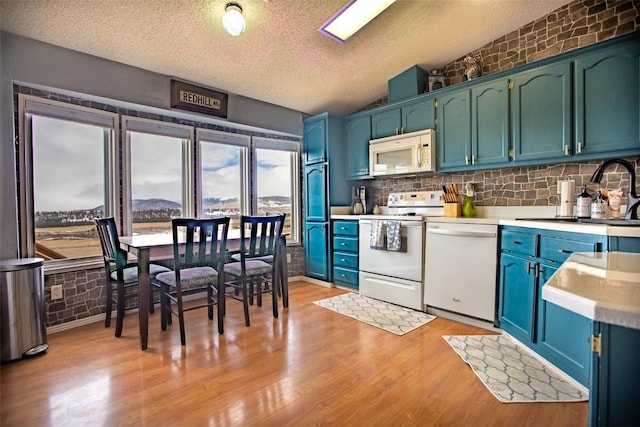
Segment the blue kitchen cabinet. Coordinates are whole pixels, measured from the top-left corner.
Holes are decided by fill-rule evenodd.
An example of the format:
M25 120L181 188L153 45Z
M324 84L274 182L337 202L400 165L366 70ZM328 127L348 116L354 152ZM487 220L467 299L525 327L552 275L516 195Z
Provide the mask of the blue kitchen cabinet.
M329 221L331 206L349 206L351 202L351 192L346 180L345 143L345 122L343 117L330 113L323 113L304 120L303 156L305 164L303 171L303 201L305 221L305 238L304 245L306 265L306 274L312 277L327 281L331 280L332 267L329 255L330 242Z
M358 220L334 220L332 225L333 241L333 282L337 285L357 290L359 287L358 271L359 267L358 244Z
M371 138L371 114L358 114L350 116L346 122L347 163L347 179L353 180L369 178L369 142Z
M593 355L592 372L592 381L589 388L589 426L637 426L640 422L640 395L638 391L640 382L640 363L638 363L638 354L640 354L640 330L615 325L596 322L599 329Z
M511 113L512 135L511 141L513 148L514 162L534 164L543 161L569 161L565 158L571 154L571 140L572 112L571 107L572 85L571 62L567 60L557 63L543 66L511 75Z
M438 132L437 145L438 171L456 171L509 165L509 82L506 77L473 86L469 89L460 90L440 97L437 104L437 128Z
M471 154L471 116L470 89L465 89L446 94L438 98L436 104L437 128L436 148L437 170L442 171L462 170L468 165Z
M629 252L636 253L640 253L640 238L628 237L613 236L609 237L608 250L611 251Z
M307 222L305 225L305 275L309 277L325 281L331 281L331 276L329 257L329 222Z
M501 245L499 308L499 324L501 328L560 369L584 385L589 385L591 370L591 355L590 338L594 332L595 324L591 320L542 299L542 288L544 284L566 259L574 252L602 252L607 246L606 236L600 236L577 233L563 232L509 226L502 228Z
M372 127L372 139L381 138L399 134L413 132L426 129L431 129L435 127L435 112L434 99L433 95L427 95L403 103L399 105L395 104L392 106L376 109L371 115Z
M303 173L303 183L305 191L304 203L305 215L306 221L316 221L325 222L329 220L328 189L328 169L326 163L321 163L314 165L305 167Z
M640 43L635 40L607 49L601 49L576 57L574 69L575 79L575 154L581 158L623 157L640 154L640 125L638 119L640 115Z

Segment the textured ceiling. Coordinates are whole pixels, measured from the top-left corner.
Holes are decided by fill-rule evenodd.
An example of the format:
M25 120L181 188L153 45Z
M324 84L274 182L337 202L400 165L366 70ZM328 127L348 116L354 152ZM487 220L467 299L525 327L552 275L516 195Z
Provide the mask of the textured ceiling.
M341 44L317 32L318 28L344 4L345 0L240 0L247 22L247 31L239 37L231 37L223 31L221 21L226 0L0 0L1 30L197 83L201 85L279 105L310 114L328 111L350 114L387 95L387 80L416 64L427 70L440 67L566 4L568 0L399 0L346 43Z

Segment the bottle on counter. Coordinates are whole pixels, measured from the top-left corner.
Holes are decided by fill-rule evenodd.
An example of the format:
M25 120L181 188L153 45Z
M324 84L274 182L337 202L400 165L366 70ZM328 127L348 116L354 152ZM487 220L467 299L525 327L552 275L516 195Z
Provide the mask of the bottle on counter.
M598 191L595 198L591 204L591 218L596 219L603 219L607 218L608 212L608 203L606 199L605 199L600 191Z
M587 218L585 219L591 218L591 208L592 198L587 190L587 186L584 185L581 193L578 195L576 203L576 216L579 218Z

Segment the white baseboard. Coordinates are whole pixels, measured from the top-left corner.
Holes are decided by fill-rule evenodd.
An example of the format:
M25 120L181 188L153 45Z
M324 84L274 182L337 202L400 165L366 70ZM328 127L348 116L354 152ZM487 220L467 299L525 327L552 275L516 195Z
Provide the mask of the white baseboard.
M294 277L290 277L289 280L290 282L296 280L302 281L322 286L331 288L336 287L333 283L324 281L317 279L312 278L305 276L298 276Z

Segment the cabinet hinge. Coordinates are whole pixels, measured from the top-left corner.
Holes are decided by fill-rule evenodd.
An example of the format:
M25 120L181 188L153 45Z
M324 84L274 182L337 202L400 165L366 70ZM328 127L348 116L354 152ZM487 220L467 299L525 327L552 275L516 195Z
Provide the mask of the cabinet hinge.
M514 84L513 86L513 81L510 81L508 84L508 88L509 90L513 90Z
M591 337L591 350L599 356L600 356L601 352L601 334L598 334L596 337L595 335Z
M435 102L434 100L434 107L437 108L438 108L439 104L440 103L436 100Z
M513 149L509 149L508 152L508 156L510 160L513 160L514 158L514 151Z

